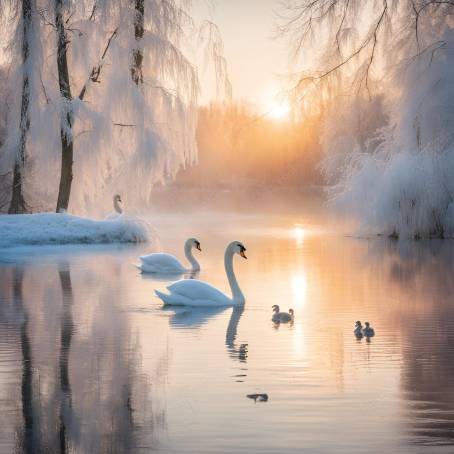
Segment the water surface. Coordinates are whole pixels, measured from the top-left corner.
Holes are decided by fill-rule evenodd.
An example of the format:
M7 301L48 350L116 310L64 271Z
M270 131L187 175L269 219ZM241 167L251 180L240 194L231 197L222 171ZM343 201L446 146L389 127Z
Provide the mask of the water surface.
M228 291L222 260L224 246L234 238L246 243L248 260L234 259L238 278L247 300L244 309L163 309L152 290L165 288L171 280L141 275L133 265L148 246L73 247L9 249L0 251L0 452L71 452L266 453L449 453L454 450L454 369L453 242L394 243L382 239L362 240L338 234L319 217L270 212L265 213L201 212L196 215L155 213L151 218L165 249L181 257L184 238L195 235L202 243L200 278ZM295 309L296 319L292 326L271 324L271 305ZM369 342L353 337L353 326L356 319L369 320L378 334ZM255 402L245 396L255 393L268 393L268 402Z

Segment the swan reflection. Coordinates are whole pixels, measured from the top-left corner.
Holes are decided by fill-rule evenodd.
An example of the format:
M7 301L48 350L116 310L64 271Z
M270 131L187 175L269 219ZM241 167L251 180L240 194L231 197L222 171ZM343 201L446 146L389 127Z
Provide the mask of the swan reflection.
M163 306L161 310L172 313L169 319L170 326L176 328L188 329L195 328L200 328L213 318L220 314L228 309L227 307L219 307L195 308L172 306Z
M245 309L243 305L231 308L227 307L190 307L164 306L160 309L165 312L171 312L169 319L169 326L176 329L199 329L221 314L229 310L232 311L226 328L225 343L227 351L230 357L242 364L247 363L248 353L248 344L244 342L240 343L237 342L237 336L239 323ZM248 369L242 368L240 373L235 375L235 378L243 378L247 375L244 371ZM242 379L235 381L243 381Z

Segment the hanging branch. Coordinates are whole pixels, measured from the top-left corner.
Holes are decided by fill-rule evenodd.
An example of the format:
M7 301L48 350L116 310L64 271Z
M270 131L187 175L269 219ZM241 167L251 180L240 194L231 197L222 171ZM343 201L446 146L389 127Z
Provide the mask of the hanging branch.
M99 78L101 70L103 66L104 60L111 43L112 39L117 35L118 29L117 27L113 32L109 38L105 48L102 54L100 61L97 65L93 67L89 77L79 94L78 98L83 101L89 83L92 82L96 83L99 82Z
M333 24L335 32L333 40L333 47L339 58L328 68L310 73L306 72L295 73L297 79L295 90L299 90L305 83L322 81L339 72L355 59L360 58L364 63L359 65L360 87L363 86L369 91L370 72L376 58L380 35L390 28L389 22L391 15L392 3L388 0L382 0L381 5L372 21L369 29L359 43L344 54L341 46L349 39L342 36L352 28L347 22L349 18L357 18L361 7L365 6L370 2L354 0L300 0L295 3L291 3L286 9L291 14L287 17L281 16L285 23L279 29L280 35L291 34L295 41L294 50L295 58L301 53L305 43L313 37L314 32L319 32L324 23ZM423 13L428 11L432 12L443 7L447 9L454 7L454 0L425 0L418 3L416 0L410 0L407 6L408 25L413 29L417 48L417 56L420 52L419 24Z

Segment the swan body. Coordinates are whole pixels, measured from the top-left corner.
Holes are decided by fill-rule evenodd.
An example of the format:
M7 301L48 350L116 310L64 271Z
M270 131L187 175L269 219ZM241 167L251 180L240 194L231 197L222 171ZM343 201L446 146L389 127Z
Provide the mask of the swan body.
M138 267L143 273L176 273L193 272L201 270L198 262L192 254L192 248L195 248L201 251L200 243L196 238L191 238L186 240L184 248L185 255L191 265L191 268L186 268L175 256L165 253L155 253L140 257L141 263Z
M174 305L183 306L206 307L241 305L245 304L245 299L237 282L233 269L233 255L238 254L244 258L247 258L245 254L246 249L239 241L234 241L227 246L224 257L225 268L232 294L231 298L226 295L211 285L199 280L191 279L181 280L174 283L167 287L168 294L155 290L155 294L163 301L164 305Z
M362 325L360 321L356 321L355 326L354 332L355 336L359 338L363 336L363 329Z
M289 309L289 313L285 312L280 312L280 309L278 305L274 305L272 306L273 312L272 321L275 323L286 323L290 322L294 320L294 313L293 309Z
M119 194L115 194L113 198L114 213L109 214L106 218L106 220L113 220L117 219L122 216L123 212L121 205L122 202L121 197Z
M375 334L375 332L373 328L371 327L369 322L365 322L365 326L362 331L362 334L366 337L373 337Z

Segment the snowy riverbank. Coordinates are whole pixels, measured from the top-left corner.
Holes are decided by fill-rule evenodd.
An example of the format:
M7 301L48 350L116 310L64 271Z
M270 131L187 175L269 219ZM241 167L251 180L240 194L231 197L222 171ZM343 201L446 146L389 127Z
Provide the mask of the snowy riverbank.
M150 236L146 223L138 219L123 217L111 220L95 220L66 214L46 213L39 213L35 214L9 215L0 215L0 248L27 245L88 244L125 243L149 242Z

